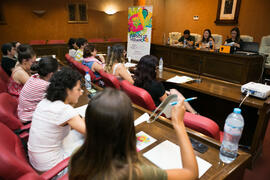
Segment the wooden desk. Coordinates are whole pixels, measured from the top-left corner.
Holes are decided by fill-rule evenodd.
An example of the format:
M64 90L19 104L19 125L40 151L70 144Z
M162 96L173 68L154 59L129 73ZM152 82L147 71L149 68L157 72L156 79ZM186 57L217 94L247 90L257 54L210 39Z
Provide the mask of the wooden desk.
M232 112L234 108L239 106L239 104L244 97L240 91L241 85L228 82L207 77L201 76L203 82L199 83L192 82L194 83L177 84L165 82L166 80L175 76L176 75L187 75L196 78L199 76L193 74L175 70L168 68L164 68L164 71L158 73L157 75L161 81L162 80L166 88L166 89L175 88L179 90L185 97L190 97L197 96L198 100L191 102L191 105L202 115L212 119L217 122L221 130L223 130L224 125L226 117ZM254 164L254 161L258 158L262 151L262 147L267 125L270 115L270 97L266 100L262 100L252 97L248 97L244 103L241 107L243 116L245 121L245 124L240 144L247 146L246 151L252 154L252 164Z
M262 74L263 66L263 56L257 55L253 56L230 54L219 53L179 47L161 45L155 44L151 44L151 54L156 56L159 58L163 56L164 66L175 69L196 74L200 74L205 76L228 81L233 83L244 84L248 82L253 81L258 82Z
M249 166L250 160L251 155L240 150L239 151L238 156L234 162L228 165L224 164L219 161L219 154L220 144L218 141L187 128L187 133L188 131L189 136L207 145L209 149L203 155L195 150L195 154L200 157L212 164L212 166L200 179L204 180L215 179L238 179L236 180L242 179L245 168ZM165 140L168 140L176 144L177 144L177 140L175 132L169 120L165 118L161 117L153 123L149 124L145 122L136 126L136 132L144 131L145 132L156 139L158 140L153 144L149 146L141 151L141 155ZM146 112L150 113L150 112L138 106L133 105L134 109L134 119L136 119L140 116ZM80 97L79 102L76 106L80 106L88 103L88 99L84 91L84 95ZM147 159L144 160L148 161Z

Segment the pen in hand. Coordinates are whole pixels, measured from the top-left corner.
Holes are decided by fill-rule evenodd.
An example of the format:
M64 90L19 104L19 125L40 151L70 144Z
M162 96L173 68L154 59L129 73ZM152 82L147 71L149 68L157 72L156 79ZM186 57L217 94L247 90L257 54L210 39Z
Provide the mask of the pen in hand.
M186 102L187 102L197 99L197 97L190 97L192 98L188 98L183 101ZM175 101L169 104L172 106L173 106L177 104L179 102Z

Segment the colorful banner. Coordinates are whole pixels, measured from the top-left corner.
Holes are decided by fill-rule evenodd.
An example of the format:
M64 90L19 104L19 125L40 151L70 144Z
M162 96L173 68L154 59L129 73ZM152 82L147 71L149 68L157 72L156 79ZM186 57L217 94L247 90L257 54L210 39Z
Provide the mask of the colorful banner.
M152 6L142 6L138 7L130 7L128 11L128 36L127 53L127 57L131 57L131 59L139 61L142 56L150 54L151 37L152 25Z

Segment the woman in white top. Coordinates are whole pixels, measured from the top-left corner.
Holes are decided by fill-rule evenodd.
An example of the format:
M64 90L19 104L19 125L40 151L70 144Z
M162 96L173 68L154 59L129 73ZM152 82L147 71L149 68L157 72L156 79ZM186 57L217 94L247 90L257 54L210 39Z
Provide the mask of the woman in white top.
M123 79L129 81L132 85L134 82L134 81L130 73L127 69L124 64L125 62L125 53L124 46L120 45L121 44L116 44L111 48L111 52L107 55L106 64L104 70L108 73L115 75L119 79Z
M28 144L28 151L30 163L38 171L43 172L49 170L64 159L69 156L68 151L63 148L63 140L68 134L71 128L76 130L82 134L85 134L85 121L79 115L71 105L78 103L78 98L82 95L81 84L81 75L69 68L62 68L61 70L55 73L50 80L50 84L47 90L46 98L39 103L33 115Z
M70 38L68 42L69 50L69 55L74 58L75 58L76 52L76 51L78 48L78 46L76 44L76 39L74 38Z

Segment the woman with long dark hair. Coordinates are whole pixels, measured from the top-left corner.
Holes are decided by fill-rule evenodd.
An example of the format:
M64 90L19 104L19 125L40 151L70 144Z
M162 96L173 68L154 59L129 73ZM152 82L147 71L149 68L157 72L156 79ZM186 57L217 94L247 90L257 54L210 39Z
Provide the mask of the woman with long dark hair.
M238 27L234 27L231 31L231 38L227 39L226 38L225 45L228 44L232 43L232 46L236 47L238 49L242 48L241 47L241 43L243 42L241 38L240 40L240 31Z
M163 170L154 166L144 162L136 150L136 139L133 115L133 109L130 100L125 93L111 88L107 88L100 92L90 101L86 110L85 118L86 124L86 138L84 143L76 152L70 160L69 175L69 180L103 179L121 180L142 179L182 179L196 179L198 176L198 168L194 153L183 123L183 117L185 112L185 108L183 104L183 98L172 110L172 124L173 124L181 151L183 169Z
M157 107L162 101L163 101L167 98L168 94L177 94L179 98L184 98L182 94L176 90L171 88L170 92L166 92L164 87L163 84L156 79L156 70L157 62L158 62L156 57L151 55L144 55L140 60L135 71L135 81L134 85L144 89L150 94ZM185 106L188 111L194 114L198 113L192 108L188 102L185 102Z
M18 48L18 62L14 68L13 67L12 72L9 83L8 84L8 92L12 95L18 97L21 91L21 90L28 79L30 78L31 72L30 70L33 63L34 63L36 59L36 55L31 46L27 45L20 45Z
M214 49L214 40L211 34L211 30L209 29L205 29L202 37L203 37L200 43L201 46L199 47L203 48L207 48Z

